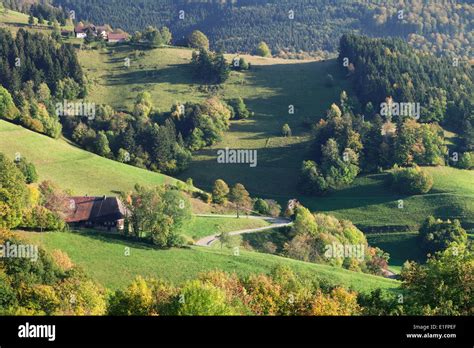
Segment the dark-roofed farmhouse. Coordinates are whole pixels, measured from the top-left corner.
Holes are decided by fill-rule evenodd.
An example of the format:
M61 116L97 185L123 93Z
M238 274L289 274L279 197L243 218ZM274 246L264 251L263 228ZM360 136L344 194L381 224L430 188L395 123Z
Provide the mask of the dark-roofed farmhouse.
M123 42L127 40L129 37L130 36L126 33L109 33L108 36L108 42L111 43Z
M119 232L124 230L124 222L127 215L127 209L117 197L105 197L71 197L69 203L69 207L67 210L65 221L72 226L105 229L109 231L115 231Z

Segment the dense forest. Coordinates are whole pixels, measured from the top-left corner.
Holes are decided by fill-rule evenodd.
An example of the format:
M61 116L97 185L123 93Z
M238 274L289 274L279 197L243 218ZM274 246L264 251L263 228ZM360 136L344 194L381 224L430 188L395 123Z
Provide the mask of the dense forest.
M446 58L439 58L418 52L399 39L372 39L355 35L346 35L341 38L339 61L342 67L347 62L347 70L354 85L359 102L365 106L367 116L371 116L375 113L383 114L381 106L389 97L388 103L418 103L420 107L418 118L423 122L437 122L449 129L460 133L463 139L462 150L472 151L474 147L474 117L473 113L474 87L474 75L471 67L468 63Z
M273 52L285 56L295 56L299 51L334 53L337 49L338 41L342 34L353 31L370 36L400 36L415 46L436 53L456 54L465 58L472 57L474 7L467 1L384 0L380 1L314 0L277 0L195 1L139 0L135 1L119 0L55 0L54 4L68 10L74 10L79 20L88 20L98 24L106 23L132 33L149 25L170 28L174 38L174 43L179 43L195 29L201 30L209 37L212 49L221 49L227 52L253 52L262 40L268 43Z
M57 138L61 133L61 126L58 115L55 109L55 101L62 100L72 100L86 96L84 78L82 70L77 59L76 53L71 45L60 45L55 40L40 33L33 33L20 29L15 37L7 30L1 29L0 34L0 108L3 112L2 117L20 124L35 131Z
M85 91L83 90L84 80L81 68L77 59L76 53L71 45L58 45L56 41L46 35L34 33L24 30L19 30L15 38L6 30L0 30L0 46L2 49L0 52L0 80L3 86L11 92L15 100L22 89L22 84L31 80L36 88L43 82L47 84L52 94L57 95L61 93L60 81L66 78L71 78L79 85L80 89L78 95L84 95Z
M343 36L340 41L339 64L354 87L355 95L350 97L343 91L339 103L332 104L325 117L314 126L314 140L312 157L302 165L300 182L301 192L321 195L351 184L360 172L371 172L394 168L387 184L394 190L400 193L418 194L427 193L432 187L432 178L417 165L452 165L467 169L473 168L472 159L474 144L474 116L473 111L474 89L472 68L468 63L445 57L439 57L416 50L399 38L374 39L352 34ZM456 156L448 158L444 129L454 131L460 138L449 148ZM398 167L412 167L407 170Z

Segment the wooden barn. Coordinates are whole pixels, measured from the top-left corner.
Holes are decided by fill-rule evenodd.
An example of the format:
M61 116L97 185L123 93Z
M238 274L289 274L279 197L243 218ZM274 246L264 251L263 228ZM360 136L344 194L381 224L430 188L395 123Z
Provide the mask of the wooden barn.
M128 211L119 198L115 197L71 197L69 200L65 221L73 227L83 227L99 229L103 229L109 231L120 232L124 230L124 223Z

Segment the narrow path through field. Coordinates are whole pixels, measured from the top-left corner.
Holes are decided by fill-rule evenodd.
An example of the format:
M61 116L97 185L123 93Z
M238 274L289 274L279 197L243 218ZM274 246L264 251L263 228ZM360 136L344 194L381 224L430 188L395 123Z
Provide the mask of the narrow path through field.
M248 216L242 216L241 219L262 219L267 221L271 223L271 225L263 227L229 232L229 235L239 235L253 233L283 227L290 226L294 223L289 219L278 217L279 218L270 217ZM219 239L219 234L215 234L202 238L193 244L199 246L209 247L215 242ZM236 215L228 215L206 214L197 214L194 216L203 217L228 218L236 218ZM391 270L385 269L384 272L384 277L394 279L398 276Z
M258 228L242 230L237 231L229 232L230 235L238 235L251 233L289 226L291 226L292 222L290 219L282 218L251 216L241 216L242 219L261 219L265 220L271 224L268 226ZM215 234L210 236L205 237L195 242L195 245L202 246L209 246L213 243L218 240L219 234ZM228 218L236 218L236 215L227 215L205 214L197 214L194 216L203 217Z

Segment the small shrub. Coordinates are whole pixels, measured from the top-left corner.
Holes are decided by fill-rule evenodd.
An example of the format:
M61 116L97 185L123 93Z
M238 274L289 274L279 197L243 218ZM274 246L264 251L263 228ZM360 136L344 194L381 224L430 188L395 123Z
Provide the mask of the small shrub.
M291 137L292 135L292 131L289 125L288 124L284 124L282 128L282 135L285 137Z
M198 191L194 192L193 193L193 197L196 198L197 198L208 204L210 204L212 201L212 196L209 194L205 192L201 192Z
M38 175L35 167L33 163L29 162L23 157L21 157L21 159L15 162L17 166L23 174L25 177L26 183L29 184L37 182L38 178Z
M269 207L268 203L264 200L260 198L259 198L255 201L254 206L254 211L255 211L262 215L268 215L269 213Z
M228 186L223 180L219 179L217 179L214 184L212 192L212 201L217 204L223 204L227 201L230 190Z
M428 193L431 189L433 185L433 179L431 175L419 167L418 166L406 168L402 168L395 166L390 174L388 178L388 183L392 190L402 194L424 194Z
M458 163L458 167L462 169L474 169L474 152L464 152L460 157Z
M24 211L21 227L29 229L38 229L42 231L61 231L65 229L66 225L63 219L57 214L44 207L40 206L37 206Z
M281 206L274 200L273 200L268 199L264 201L267 203L268 207L268 214L273 217L277 217L280 216L281 210Z
M51 256L59 268L64 271L68 271L74 268L74 264L66 252L63 251L58 249L56 249L51 252Z
M445 250L452 242L463 243L467 243L467 232L463 229L459 220L453 220L455 221L448 220L444 221L440 219L436 219L432 216L429 216L422 224L419 231L419 239L420 245L424 252L432 254L439 251Z
M263 244L263 248L264 252L272 254L275 254L277 250L277 246L272 242L271 241L267 241Z

